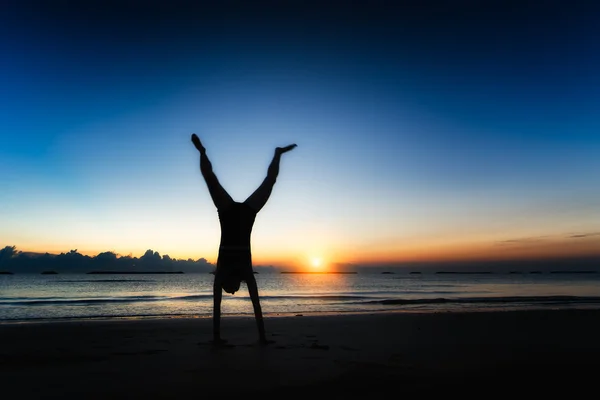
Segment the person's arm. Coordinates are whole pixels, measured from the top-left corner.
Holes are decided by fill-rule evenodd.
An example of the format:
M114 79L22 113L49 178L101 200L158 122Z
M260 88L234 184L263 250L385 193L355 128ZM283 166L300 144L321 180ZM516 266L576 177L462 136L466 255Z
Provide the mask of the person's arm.
M213 343L216 345L224 344L226 342L221 338L220 331L221 304L222 298L222 291L220 279L216 274L213 285Z
M264 323L261 307L260 303L258 289L254 274L246 279L247 286L252 303L253 307L258 330L259 334L259 340L261 344L267 344L274 342L267 340L265 332Z

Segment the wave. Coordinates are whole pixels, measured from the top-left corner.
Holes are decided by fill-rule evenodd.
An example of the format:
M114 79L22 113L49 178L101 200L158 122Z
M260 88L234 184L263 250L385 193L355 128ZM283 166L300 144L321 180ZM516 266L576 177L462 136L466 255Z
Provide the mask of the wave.
M173 296L157 296L153 295L108 297L74 298L50 297L24 298L4 298L0 297L0 306L26 306L67 305L84 305L118 303L153 302L166 301L188 301L212 299L212 294L194 294L196 295ZM261 300L309 300L332 301L341 301L375 299L377 297L363 296L339 295L284 295L280 296L261 296ZM235 296L239 299L247 299L249 296Z
M462 297L450 298L446 297L424 298L383 298L379 296L349 295L320 295L279 295L261 296L261 300L272 301L293 300L298 302L315 301L326 303L351 304L367 306L376 304L388 306L454 304L536 304L540 305L547 304L600 304L600 296L507 296L491 297L487 296L475 297ZM0 297L0 307L5 306L71 306L151 302L182 301L198 301L212 299L212 294L194 294L179 296L163 296L151 295L107 297L73 298L54 297L14 298ZM235 296L228 299L248 300L248 296Z
M372 296L352 295L282 295L278 296L274 295L275 296L261 296L261 299L278 299L301 300L299 299L306 300L351 300L368 299L372 299L377 298Z
M0 324L4 322L23 322L46 321L56 321L83 320L88 319L92 320L111 319L127 319L150 318L154 317L158 318L171 317L179 317L194 316L198 314L183 313L179 313L149 314L151 313L143 314L120 315L110 314L101 314L95 314L71 316L47 317L49 316L31 317L21 317L0 319Z
M390 299L369 301L369 303L388 305L434 304L513 304L517 303L528 304L593 304L600 303L600 296L501 296L499 297L473 297L451 298L428 298L406 299Z
M34 298L30 299L20 298L5 299L0 298L0 306L34 306L57 305L87 305L98 304L121 303L149 302L162 301L185 300L196 300L212 298L212 295L207 294L205 295L194 295L173 297L165 296L131 296L100 298Z

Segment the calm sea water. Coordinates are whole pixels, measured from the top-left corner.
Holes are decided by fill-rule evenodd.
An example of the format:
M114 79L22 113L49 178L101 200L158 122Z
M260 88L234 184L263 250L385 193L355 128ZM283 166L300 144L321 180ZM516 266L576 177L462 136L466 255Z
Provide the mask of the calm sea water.
M548 308L600 308L600 274L564 275L546 273L542 274L441 275L432 273L417 275L404 274L306 275L267 273L256 275L264 314L291 314L326 312L372 312L390 310L419 311L451 311L462 310ZM156 275L36 275L0 275L0 321L104 317L192 315L209 317L212 312L212 274ZM223 314L252 315L252 307L245 285L234 295L224 294L222 308Z

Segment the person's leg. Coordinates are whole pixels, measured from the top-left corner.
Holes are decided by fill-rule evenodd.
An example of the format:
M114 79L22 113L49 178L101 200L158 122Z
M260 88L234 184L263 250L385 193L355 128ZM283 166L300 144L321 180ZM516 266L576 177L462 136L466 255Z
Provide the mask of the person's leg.
M254 211L258 212L263 208L270 196L278 175L280 162L282 154L293 149L297 146L295 144L280 148L276 148L274 156L268 168L267 175L261 185L254 192L254 193L247 198L244 203L251 207Z
M256 281L254 275L251 273L246 279L247 286L252 303L253 307L258 330L259 335L259 339L262 344L272 343L272 341L268 341L266 337L263 318L262 311L260 303L258 290Z
M197 135L193 134L192 137L192 141L200 153L200 169L208 188L211 197L217 209L222 209L226 208L233 203L233 199L221 185L213 171L212 164L206 154L206 150L200 141Z

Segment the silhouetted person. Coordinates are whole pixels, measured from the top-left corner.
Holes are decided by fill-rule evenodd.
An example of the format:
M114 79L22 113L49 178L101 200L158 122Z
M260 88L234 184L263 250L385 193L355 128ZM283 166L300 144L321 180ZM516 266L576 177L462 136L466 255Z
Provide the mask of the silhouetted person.
M213 171L211 163L206 154L206 150L196 134L192 134L192 142L200 153L200 169L208 187L209 192L218 212L221 229L221 237L218 257L213 286L214 303L213 310L213 338L215 344L221 344L225 342L220 335L220 312L222 296L222 290L232 294L238 291L242 281L246 282L253 306L256 321L258 327L260 342L264 344L268 343L265 333L264 325L257 286L252 267L251 249L250 242L252 228L257 214L263 207L269 198L278 175L281 155L295 148L296 144L276 148L274 156L268 168L267 176L255 192L242 203L235 202L221 185Z

